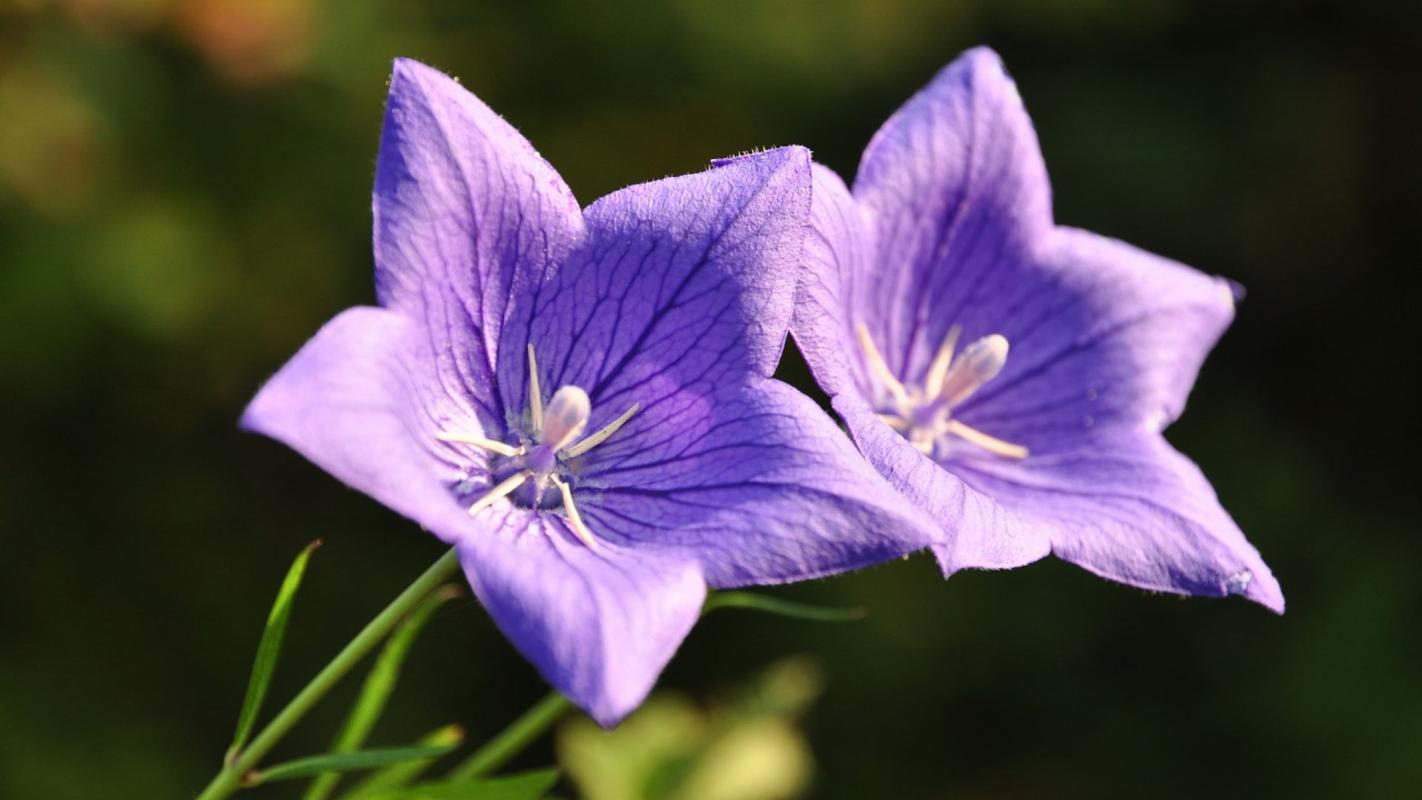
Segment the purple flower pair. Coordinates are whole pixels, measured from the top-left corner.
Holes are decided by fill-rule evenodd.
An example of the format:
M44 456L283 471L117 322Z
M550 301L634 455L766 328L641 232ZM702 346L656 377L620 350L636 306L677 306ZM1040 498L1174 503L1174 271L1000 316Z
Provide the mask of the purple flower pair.
M334 318L268 383L244 414L243 426L282 440L345 482L414 520L457 548L469 582L498 625L553 685L607 726L639 704L698 617L707 589L803 580L879 563L932 545L945 569L1016 566L1053 552L1102 575L1146 588L1192 594L1239 593L1281 609L1277 584L1191 464L1165 444L1158 431L1179 413L1198 366L1233 314L1228 284L1113 242L1051 225L1044 168L1015 90L990 52L963 56L889 121L870 145L853 194L798 146L717 161L708 172L628 187L581 209L559 176L516 131L447 76L409 60L395 63L374 189L377 307L355 307ZM791 329L853 436L853 443L810 399L770 377Z

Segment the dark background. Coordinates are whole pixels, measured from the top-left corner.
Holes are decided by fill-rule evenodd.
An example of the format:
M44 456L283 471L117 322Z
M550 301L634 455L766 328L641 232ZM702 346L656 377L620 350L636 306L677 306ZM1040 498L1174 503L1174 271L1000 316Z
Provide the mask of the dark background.
M1036 122L1054 184L1057 220L1113 235L1242 282L1250 293L1169 438L1198 461L1282 582L1290 608L1282 618L1246 603L1143 595L1051 560L1009 573L965 573L944 584L928 557L779 592L798 599L868 606L870 620L840 627L726 612L695 630L660 683L708 699L786 653L816 656L829 685L804 724L818 761L814 797L1422 797L1422 644L1416 468L1417 222L1422 219L1422 115L1415 71L1422 3L1197 3L1124 0L636 3L284 2L280 0L0 0L0 593L0 797L188 797L211 776L228 741L263 618L288 560L312 538L322 537L293 619L271 706L283 702L355 631L442 551L431 537L272 442L238 433L234 421L253 392L323 321L348 305L372 301L368 198L390 58L408 54L452 72L537 144L585 203L623 184L701 169L710 156L797 142L847 176L878 123L964 47L987 42L1004 55ZM478 741L541 695L541 682L470 600L438 617L418 645L375 743L396 745L444 722L462 722ZM332 701L296 730L279 755L319 752L344 712ZM540 744L522 764L546 763L552 749Z

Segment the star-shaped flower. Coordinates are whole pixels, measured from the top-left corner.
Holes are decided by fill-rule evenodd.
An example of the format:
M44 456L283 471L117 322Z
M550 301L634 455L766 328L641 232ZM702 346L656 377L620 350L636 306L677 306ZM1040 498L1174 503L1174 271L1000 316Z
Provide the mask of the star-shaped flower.
M866 458L942 526L935 552L944 570L1016 567L1053 553L1103 577L1152 590L1194 595L1240 594L1279 612L1285 603L1275 578L1218 501L1199 469L1169 445L1160 432L1179 415L1203 359L1234 316L1230 283L1093 233L1054 225L1047 176L1034 131L1018 93L994 52L977 48L957 59L887 121L867 147L852 192L829 169L815 165L813 226L792 332Z
M607 726L638 705L699 615L707 586L726 587L806 579L894 558L927 545L932 530L856 452L851 442L811 400L770 377L785 342L808 219L811 181L808 151L790 147L719 162L708 172L625 188L581 210L561 178L515 130L450 78L416 62L400 60L391 82L374 192L377 306L348 309L330 322L265 386L246 411L243 425L285 442L333 474L457 546L467 578L496 623L552 684Z

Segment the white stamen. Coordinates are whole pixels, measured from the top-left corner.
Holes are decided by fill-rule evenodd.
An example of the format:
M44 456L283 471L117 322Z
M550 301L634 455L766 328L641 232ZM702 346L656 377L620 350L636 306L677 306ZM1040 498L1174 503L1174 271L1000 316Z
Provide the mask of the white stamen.
M925 377L923 388L930 398L936 397L941 391L943 383L953 359L954 351L961 332L961 327L955 324L950 327L944 340L936 354Z
M527 347L529 374L529 402L531 434L536 441L540 438L543 427L543 409L540 385L536 359L533 346L530 342Z
M909 403L908 393L902 383L896 378L875 346L867 328L864 324L860 323L856 329L859 340L869 366L879 380L889 391L894 397L897 406L901 408L907 407Z
M603 443L619 431L641 408L636 402L622 414L593 434L571 446L585 431L590 417L591 403L586 391L575 385L560 386L544 406L534 346L529 343L527 350L529 376L528 409L529 436L520 435L526 445L512 445L476 434L457 431L440 431L435 434L436 440L468 445L496 455L523 458L518 464L523 467L492 487L469 506L468 512L472 517L511 494L532 479L535 489L534 508L539 506L547 481L552 481L561 495L568 525L575 536L588 547L595 546L596 540L585 524L575 504L571 487L556 470L564 469L554 456L576 457ZM465 471L456 485L458 492L469 491L471 481ZM540 446L529 451L529 439Z
M515 490L534 474L526 469L513 475L496 485L487 493L476 501L468 508L468 513L472 516L487 508L500 499L504 498Z
M550 476L555 485L559 490L562 496L565 511L572 530L579 540L589 547L596 546L591 533L584 523L575 505L569 485L555 474Z
M543 429L540 441L547 445L556 452L578 437L586 427L590 413L590 400L585 390L573 385L567 385L558 389L551 399L543 417Z
M517 456L523 453L523 448L509 445L503 442L489 439L475 435L456 432L441 432L434 435L437 440L471 445L487 452L509 457Z
M1002 457L1018 460L1024 459L1030 454L1027 448L998 439L968 426L957 420L950 419L946 423L945 430L979 447Z
M595 433L569 448L565 452L566 457L573 458L581 455L606 440L618 431L640 408L640 403L635 403L621 415Z
M956 407L978 390L981 386L996 377L1005 365L1009 349L1008 341L1001 335L993 334L977 340L967 346L948 370L937 395L950 408Z
M893 408L885 408L882 395L873 399L879 419L906 439L920 452L932 457L942 436L953 435L995 455L1011 459L1025 459L1029 454L1028 448L996 438L957 421L952 415L955 409L985 384L999 375L1005 366L1009 350L1008 339L998 334L991 334L972 342L959 353L954 353L962 332L959 325L951 325L926 372L922 386L906 387L892 372L874 344L867 327L863 323L856 325L856 331L872 381L887 389L892 396Z

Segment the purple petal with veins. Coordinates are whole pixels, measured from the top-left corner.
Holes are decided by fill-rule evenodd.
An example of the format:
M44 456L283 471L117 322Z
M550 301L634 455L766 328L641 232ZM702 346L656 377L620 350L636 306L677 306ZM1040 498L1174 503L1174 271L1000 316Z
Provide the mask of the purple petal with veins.
M791 147L720 161L708 172L629 187L581 209L559 176L516 131L453 80L416 62L399 60L392 77L374 190L377 307L350 309L328 324L264 387L245 412L242 425L285 442L337 477L417 522L457 548L469 582L500 628L553 685L607 726L640 703L699 615L707 587L794 581L872 564L920 549L932 540L933 522L903 502L829 418L804 396L770 378L788 329L809 213L811 173L808 151Z
M867 147L852 192L828 168L814 166L812 222L792 333L867 460L940 525L934 550L944 570L1015 567L1053 553L1101 576L1151 590L1197 595L1241 595L1282 612L1283 594L1269 569L1220 504L1198 469L1166 443L1161 431L1180 414L1202 361L1234 316L1230 283L1095 234L1053 224L1049 185L1034 131L1016 89L994 52L981 48L964 53L887 121Z

